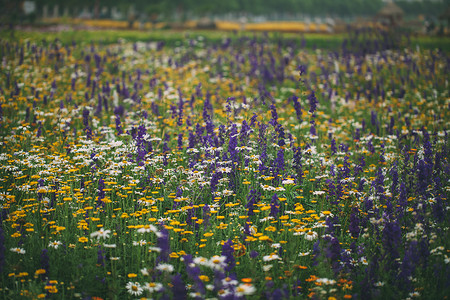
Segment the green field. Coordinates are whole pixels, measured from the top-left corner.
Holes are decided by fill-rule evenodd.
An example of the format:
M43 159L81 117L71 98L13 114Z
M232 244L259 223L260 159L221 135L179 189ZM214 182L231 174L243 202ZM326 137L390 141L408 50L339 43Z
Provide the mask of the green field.
M231 32L206 30L190 30L184 31L162 30L149 31L123 30L84 30L74 31L73 30L58 32L24 31L15 31L13 37L10 31L4 31L0 32L0 38L8 41L21 40L41 41L45 40L50 42L56 39L60 40L64 44L71 43L72 41L84 43L95 42L93 43L107 44L116 43L120 40L130 42L136 42L163 41L169 45L180 45L185 39L201 36L208 42L214 43L227 38L236 39L243 36L268 36L271 40L276 41L280 39L290 39L298 41L300 44L303 39L306 47L310 49L315 48L329 50L334 50L339 49L347 35L345 34L318 34L310 33L306 34L284 33L261 33L241 32L237 33ZM423 49L432 50L437 48L450 53L450 38L446 37L434 37L420 36L411 38L409 47L415 49L417 46Z
M448 199L450 195L450 149L449 40L426 37L411 39L392 33L372 31L349 35L236 33L211 31L178 32L174 31L73 31L53 33L15 31L1 33L0 50L0 299L211 299L226 300L263 299L328 299L446 299L450 293L450 220Z

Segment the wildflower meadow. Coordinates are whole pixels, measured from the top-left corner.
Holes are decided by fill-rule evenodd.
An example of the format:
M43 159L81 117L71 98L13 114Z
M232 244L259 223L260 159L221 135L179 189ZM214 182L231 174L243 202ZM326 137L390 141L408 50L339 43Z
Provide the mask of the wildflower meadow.
M301 38L272 37L262 34L238 35L212 41L198 34L169 45L161 41L103 43L86 41L32 40L0 41L0 110L0 298L7 299L446 299L450 293L449 179L450 59L447 52L409 46L406 40L362 29L351 34L337 50L307 48Z

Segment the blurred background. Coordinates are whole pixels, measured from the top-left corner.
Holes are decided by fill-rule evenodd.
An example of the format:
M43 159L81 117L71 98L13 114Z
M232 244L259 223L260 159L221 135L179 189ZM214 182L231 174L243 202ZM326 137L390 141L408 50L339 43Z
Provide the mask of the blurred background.
M158 30L167 29L183 30L190 29L208 29L242 31L318 32L327 33L340 33L350 27L365 26L375 26L391 28L400 28L416 34L437 35L445 35L449 34L450 12L450 0L322 0L154 0L34 0L30 1L10 0L0 0L0 26L4 28L47 29L51 30L104 29Z

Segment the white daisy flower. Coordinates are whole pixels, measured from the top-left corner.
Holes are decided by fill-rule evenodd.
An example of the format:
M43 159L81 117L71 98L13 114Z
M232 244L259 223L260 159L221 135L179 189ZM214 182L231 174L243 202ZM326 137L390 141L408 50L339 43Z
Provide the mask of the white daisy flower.
M150 292L150 293L157 292L161 291L163 289L163 285L161 283L153 282L148 282L143 285L143 289L144 289Z
M294 184L294 180L290 179L286 179L282 181L282 183L283 185Z
M273 248L277 249L281 247L281 244L279 243L274 243L270 246Z
M143 289L140 284L139 282L128 282L126 286L128 293L134 296L138 296L142 294L143 293Z
M103 228L99 228L101 229L95 232L91 233L91 238L97 237L97 240L101 238L105 239L110 237L111 230L104 230Z
M161 252L161 248L157 247L149 247L149 251L154 251L160 253Z
M62 245L62 242L58 241L51 241L48 246L49 247L56 249L61 245Z
M327 193L324 191L315 191L314 190L313 195L321 195Z
M207 258L203 257L197 257L193 259L193 262L198 265L207 265L209 261L208 260Z
M263 267L263 271L267 272L268 271L274 266L272 265L264 265Z
M223 269L226 265L225 260L226 262L226 257L224 256L220 256L216 255L212 257L211 257L208 263L208 266L212 268L212 269L219 270Z
M279 260L282 259L276 254L270 254L272 255L268 255L263 257L263 261L268 262L266 261Z
M9 249L13 252L20 254L25 254L26 252L23 248L19 248L17 247L15 248L14 248Z
M364 265L368 265L367 259L365 257L361 257L360 260L360 262Z
M309 241L313 241L318 238L318 234L314 231L309 231L305 234L304 235L305 239Z
M252 295L256 290L256 289L253 285L246 283L242 284L241 283L238 287L237 285L235 292L237 296Z
M161 264L157 265L155 269L157 269L157 270L170 273L174 271L174 267L172 265L168 264Z
M138 229L137 232L140 233L145 233L152 232L157 233L158 231L156 227L157 226L155 226L151 224L147 225L145 225L145 226Z
M139 241L133 241L133 246L143 246L147 244L147 241L145 240L141 240Z

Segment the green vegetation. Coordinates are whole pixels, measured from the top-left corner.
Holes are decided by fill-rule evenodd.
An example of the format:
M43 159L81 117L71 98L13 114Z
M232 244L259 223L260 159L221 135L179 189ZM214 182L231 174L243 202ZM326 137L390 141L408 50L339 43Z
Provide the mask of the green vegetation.
M155 299L235 299L444 299L449 294L450 258L448 199L450 174L448 60L446 53L405 47L405 40L389 33L364 31L352 34L341 52L338 46L347 36L306 35L304 41L296 35L258 34L256 38L215 31L185 33L168 31L144 32L94 31L51 34L17 32L16 39L0 39L0 245L0 299L134 299L144 297ZM158 40L166 43L134 43L139 40ZM317 43L317 51L304 50Z
M0 32L0 39L12 41L17 40L21 40L40 41L45 40L50 42L56 39L65 44L74 42L79 43L93 43L107 44L116 43L120 41L135 42L141 41L146 42L152 41L159 42L163 42L167 45L175 45L180 44L183 40L200 36L204 37L206 43L216 43L224 39L229 38L233 40L243 36L266 36L273 41L281 39L291 39L299 43L304 43L305 47L311 49L316 48L332 50L336 50L340 48L344 40L347 36L343 34L332 35L328 34L317 34L313 33L307 34L283 33L243 33L216 31L207 30L183 31L162 30L148 31L116 30L103 30L101 31L89 30L72 31L52 32L30 31L16 31L13 38L8 30ZM450 52L450 39L439 37L411 37L410 42L412 48L420 47L422 49L440 49L445 52Z
M44 5L57 5L67 7L71 9L95 8L100 17L100 8L104 6L110 7L114 6L126 13L132 3L139 14L168 19L174 17L174 12L178 18L190 15L201 16L215 14L217 15L231 13L272 16L277 13L281 13L293 16L299 14L314 16L338 16L345 17L374 15L383 5L383 0L264 0L231 0L227 1L213 0L173 0L169 1L159 0L137 0L133 1L117 0L67 0L62 3L58 0L35 0L40 14ZM411 16L423 15L428 16L436 16L443 12L450 3L450 0L438 1L429 0L415 1L399 0L394 2L405 11L406 15ZM21 2L17 0L1 0L0 5L4 8L5 16L12 15L8 12L16 11Z

